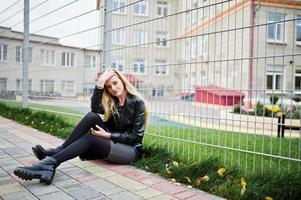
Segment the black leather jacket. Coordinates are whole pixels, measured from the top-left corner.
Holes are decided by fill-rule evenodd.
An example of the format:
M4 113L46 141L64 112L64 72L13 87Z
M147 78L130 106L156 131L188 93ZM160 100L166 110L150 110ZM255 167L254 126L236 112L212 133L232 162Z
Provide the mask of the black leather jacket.
M111 116L108 121L105 122L108 128L111 133L111 140L116 143L116 142L121 143L128 144L134 146L136 151L142 147L142 142L144 134L145 128L145 105L143 100L136 96L128 94L125 100L124 106L119 107L118 112L119 116L116 114ZM102 103L102 96L105 89L99 89L95 87L93 94L91 98L91 111L100 114L104 114ZM118 102L118 98L114 99Z

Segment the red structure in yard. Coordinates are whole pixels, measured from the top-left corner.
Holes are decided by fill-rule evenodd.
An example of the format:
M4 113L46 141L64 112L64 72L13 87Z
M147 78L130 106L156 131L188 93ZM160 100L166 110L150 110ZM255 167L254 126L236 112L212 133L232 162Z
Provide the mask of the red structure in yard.
M124 74L124 75L129 81L129 82L133 84L138 83L143 83L143 80L138 79L137 77L131 74Z
M245 96L244 93L238 91L232 90L225 88L219 87L215 85L210 85L206 86L195 86L195 101L200 102L212 104L223 105L231 105L240 104L243 100Z

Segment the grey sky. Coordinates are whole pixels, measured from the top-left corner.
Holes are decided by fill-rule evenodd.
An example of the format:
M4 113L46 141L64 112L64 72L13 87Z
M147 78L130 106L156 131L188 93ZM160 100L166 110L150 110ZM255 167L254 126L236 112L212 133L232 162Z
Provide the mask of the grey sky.
M45 30L40 31L41 29L68 19L95 9L96 5L96 0L30 0L30 21L35 20L30 23L30 33L60 38L60 42L65 45L84 47L88 47L96 45L99 45L99 35L100 29L98 28L82 33L76 34L73 36L62 38L67 35L84 31L85 30L94 28L100 25L99 20L99 12L95 11L80 17L58 25ZM15 24L23 20L23 12L17 12L23 9L24 0L20 0L17 4L2 13L3 10L18 0L1 0L0 7L0 26L8 27L12 27L13 30L19 31L23 31L23 22L15 26ZM45 16L44 15L67 4L71 4L59 10ZM32 9L32 8L40 4L42 4L36 8Z

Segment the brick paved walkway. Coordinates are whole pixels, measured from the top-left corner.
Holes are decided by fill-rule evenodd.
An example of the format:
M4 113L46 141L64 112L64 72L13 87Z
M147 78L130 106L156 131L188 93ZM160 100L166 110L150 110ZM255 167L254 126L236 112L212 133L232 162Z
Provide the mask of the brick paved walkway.
M72 199L110 199L127 200L150 199L158 200L163 199L214 200L223 199L198 190L190 189L185 186L177 186L170 182L153 174L143 171L131 166L123 165L115 165L101 160L91 161L81 161L77 158L71 160L62 164L57 168L55 177L51 185L41 184L36 178L32 181L24 181L16 177L13 173L15 167L23 165L30 165L38 160L32 154L31 147L36 144L40 144L46 147L53 147L62 143L62 140L28 127L23 126L10 120L0 117L0 199L8 200L27 199L53 199L57 200Z

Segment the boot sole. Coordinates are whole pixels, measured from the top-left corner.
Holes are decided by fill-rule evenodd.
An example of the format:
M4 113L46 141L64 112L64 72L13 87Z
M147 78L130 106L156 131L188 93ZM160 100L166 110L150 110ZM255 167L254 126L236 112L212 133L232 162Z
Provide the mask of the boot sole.
M16 169L15 171L14 169L14 174L20 178L26 181L29 180L36 179L40 179L41 184L42 183L51 184L52 181L54 176L54 172L46 171L38 171L27 169Z

